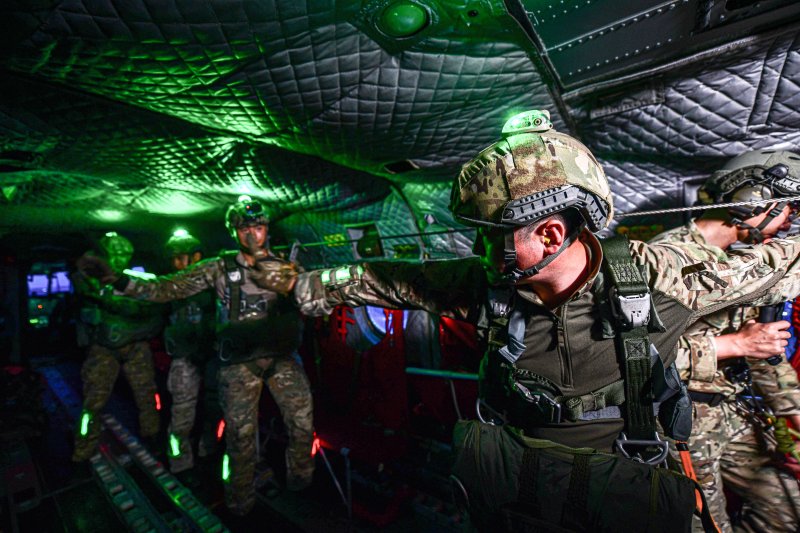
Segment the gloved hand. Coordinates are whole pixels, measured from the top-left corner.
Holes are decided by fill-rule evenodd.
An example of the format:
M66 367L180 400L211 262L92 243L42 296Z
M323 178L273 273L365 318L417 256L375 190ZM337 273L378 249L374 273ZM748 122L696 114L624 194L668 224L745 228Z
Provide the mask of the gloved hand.
M87 253L80 257L76 262L76 266L79 272L85 277L98 279L103 284L111 284L118 280L119 276L113 271L107 261L99 257Z
M255 271L250 277L258 287L282 294L287 295L293 288L296 282L298 274L297 268L295 264L272 259L266 259L255 262Z

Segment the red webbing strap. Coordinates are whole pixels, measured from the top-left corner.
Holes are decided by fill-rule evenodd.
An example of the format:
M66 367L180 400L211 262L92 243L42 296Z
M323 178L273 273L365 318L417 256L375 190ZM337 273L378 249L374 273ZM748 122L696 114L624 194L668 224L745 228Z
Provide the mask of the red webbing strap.
M705 498L701 491L693 465L687 441L675 441L676 447L679 453L683 469L685 475L696 483L697 487L695 490L696 504L697 512L708 519L704 519L704 526L708 526L705 522L709 522L714 531L721 533L721 531L706 508L706 513L703 514Z

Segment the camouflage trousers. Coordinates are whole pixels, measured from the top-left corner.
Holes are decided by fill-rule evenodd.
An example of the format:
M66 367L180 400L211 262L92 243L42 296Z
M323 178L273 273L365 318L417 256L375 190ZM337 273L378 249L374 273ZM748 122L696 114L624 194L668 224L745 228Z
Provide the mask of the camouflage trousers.
M147 342L140 341L115 349L111 349L94 344L89 347L87 357L82 366L81 373L83 384L83 409L90 417L87 435L81 435L80 420L75 435L75 447L72 460L77 462L87 460L94 454L101 430L101 422L98 417L107 402L119 373L121 367L131 387L139 414L139 430L142 437L154 436L158 433L159 417L156 409L155 398L156 388L152 356Z
M291 488L299 489L309 484L313 475L314 465L311 450L313 439L313 405L309 382L301 365L293 358L261 358L246 364L235 364L222 367L219 372L219 391L226 424L226 444L230 462L230 477L225 486L226 504L233 513L246 514L255 504L254 480L255 464L257 460L256 435L258 428L258 405L264 381L279 408L288 433L287 460L287 485ZM251 370L255 363L261 375Z
M735 531L726 512L726 502L723 486L743 499L741 525L736 525L735 530L761 532L798 531L800 507L800 492L797 481L792 474L783 470L778 466L781 459L775 457L763 439L760 431L735 408L733 402L724 402L715 407L695 401L692 437L689 446L694 469L708 501L710 512L723 533ZM704 531L696 516L693 523L693 531Z
M205 381L205 410L199 452L201 457L212 453L216 444L215 432L217 423L221 417L218 406L216 379L217 365L214 360L200 367L186 358L174 358L171 363L167 381L167 387L172 397L171 419L169 427L170 439L169 461L171 470L174 474L194 467L194 456L191 438L191 434L196 418L197 406L201 382Z

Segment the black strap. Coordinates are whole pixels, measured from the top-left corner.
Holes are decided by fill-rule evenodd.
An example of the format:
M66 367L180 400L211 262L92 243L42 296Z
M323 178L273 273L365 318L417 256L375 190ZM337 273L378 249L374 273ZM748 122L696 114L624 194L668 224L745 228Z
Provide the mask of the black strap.
M244 276L235 260L237 252L227 252L222 255L226 268L226 283L230 290L230 298L229 321L238 321L239 317L241 302L241 284ZM238 273L238 280L234 281L232 277L234 273Z
M538 492L536 486L536 481L539 477L538 471L539 467L539 458L538 449L531 447L526 447L523 452L519 478L518 504L524 508L531 514L536 517L541 517L541 504L538 497Z
M562 512L561 524L566 527L578 530L584 530L589 524L589 518L590 516L588 504L589 498L589 489L591 469L590 464L590 455L586 454L578 454L573 456L573 463L566 500L563 507Z
M617 343L619 352L624 359L625 369L625 424L628 438L636 440L652 439L656 431L656 426L653 408L653 398L651 372L651 363L647 323L641 323L631 327L620 314L616 314ZM631 258L628 239L623 235L601 240L608 282L609 297L614 305L614 299L632 298L647 295L647 309L649 313L649 289L636 265Z

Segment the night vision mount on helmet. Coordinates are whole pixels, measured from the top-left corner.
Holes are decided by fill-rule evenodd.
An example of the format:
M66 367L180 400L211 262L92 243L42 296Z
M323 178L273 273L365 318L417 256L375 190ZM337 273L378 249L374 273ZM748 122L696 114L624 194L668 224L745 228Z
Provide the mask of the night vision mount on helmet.
M269 219L262 206L259 202L252 200L249 196L243 195L238 198L237 202L231 205L228 209L225 216L226 226L231 236L236 240L236 229L244 226L253 225L268 224Z
M742 228L750 230L749 240L756 243L764 241L762 231L775 217L779 216L788 202L779 200L800 195L800 155L792 152L763 149L745 153L733 158L707 180L698 192L698 201L704 204L757 201L774 199L778 203L769 212L766 218L756 227L746 224L745 220L761 214L768 210L769 205L738 205L727 208L733 223Z
M548 111L531 110L517 115L507 121L502 131L503 138L491 145L463 166L452 190L450 207L457 219L470 226L504 228L506 237L506 274L510 281L533 275L559 255L577 236L585 223L592 232L598 232L607 227L613 218L613 203L607 180L601 167L589 150L573 137L553 131ZM522 271L516 267L516 252L513 242L513 228L528 226L546 217L572 209L579 214L583 223L572 232L558 251L533 267Z

